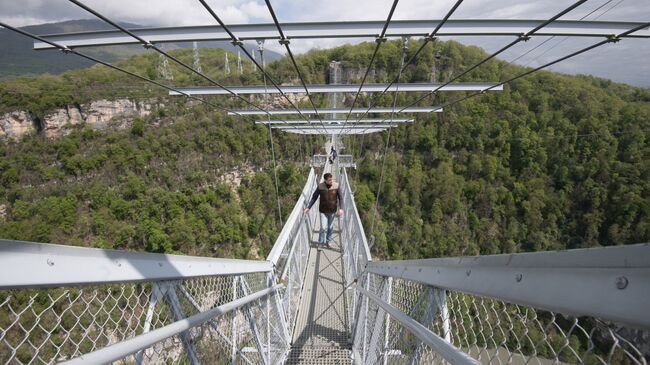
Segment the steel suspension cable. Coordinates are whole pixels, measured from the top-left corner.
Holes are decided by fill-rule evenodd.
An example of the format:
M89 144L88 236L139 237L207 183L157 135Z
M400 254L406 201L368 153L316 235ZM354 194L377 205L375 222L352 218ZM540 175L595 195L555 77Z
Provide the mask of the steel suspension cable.
M220 110L227 112L232 112L240 116L244 116L234 111L215 104L203 99L166 85L159 82L140 75L96 58L57 43L15 27L9 25L0 21L0 26L39 41L49 44L54 47L57 48L67 54L71 53L86 59L103 65L112 69L149 83L180 94L186 97L200 102Z
M551 36L538 45L512 60L508 62L508 64L512 64L522 58L529 54L550 41L556 37L557 36ZM613 1L614 0L607 0L607 1L596 8L579 19L579 20L583 20L589 16L602 8ZM555 47L554 45L551 49ZM567 38L566 36L565 39Z
M266 70L244 46L244 44L229 28L216 13L207 3L205 0L198 0L202 5L219 24L229 36L233 45L238 46L251 61L262 73L264 78L272 83L272 84L288 102L306 122L309 122L309 118L303 114L299 108L295 104L280 87L278 83L274 79ZM266 84L265 86L265 93L266 91Z
M391 20L399 0L394 0L382 30L378 37L375 39L376 45L367 68L363 76L362 80L356 93L353 100L352 104L344 122L343 127L345 127L351 115L358 98L376 57L380 47L382 43L383 43L387 40L385 36L386 32Z
M428 44L436 39L435 37L439 31L461 4L465 0L457 0L450 10L446 13L445 17L441 20L433 31L426 36L424 38L423 42L413 55L409 59L405 64L403 68L407 67L413 63ZM387 86L383 91L378 94L375 94L373 97L369 107L357 120L357 122L366 116L372 108L376 105L376 101L387 92L394 83L398 81L396 76ZM398 74L404 70L401 68Z
M402 108L400 112L419 103L419 102L436 93L441 89L479 67L520 42L527 41L530 37L543 28L587 1L588 0L579 0L549 19L540 24L531 30L518 36L517 38L497 51L491 54L477 63L455 76L445 83L439 86L435 89L426 93L415 101ZM495 87L503 84L498 84L481 91L480 93L493 89Z
M525 72L494 85L484 90L473 93L453 101L443 104L443 107L448 107L473 97L483 94L491 89L504 85L553 65L586 52L609 43L615 43L619 41L624 37L639 30L650 27L650 22L647 22L620 34L610 36L606 39L576 51L572 53Z
M270 13L280 36L279 43L284 46L296 71L310 103L316 115L319 120L325 134L327 134L327 130L317 108L314 103L310 93L306 85L305 80L302 74L289 45L290 41L285 35L283 31L273 8L269 0L265 0L268 9Z
M218 87L219 87L226 91L233 96L243 101L252 107L261 111L264 111L264 109L251 102L242 96L234 92L227 87L214 80L203 73L196 70L192 67L148 41L137 35L120 25L98 12L88 6L77 0L67 0L78 6L126 34L139 41L146 49L152 49L170 59L186 69Z
M273 170L275 186L276 199L278 214L278 218L281 226L283 225L282 220L281 206L280 201L278 185L277 171L277 167L275 155L272 128L269 122L267 126L268 128L270 147L273 164ZM264 70L265 66L264 49L260 46L259 52L263 68ZM264 72L263 78L265 93L265 98L267 95L267 85L266 76ZM267 121L270 121L270 114L267 113Z
M376 218L378 214L379 205L379 201L383 178L385 171L385 167L386 157L389 147L392 128L393 127L389 126L383 155L382 160L382 164L376 197L374 210L373 217L371 222L371 226L370 233L372 235L373 245L374 243L374 230ZM398 76L398 83L401 76L403 66L407 48L408 46L408 39L404 37L400 61L400 66ZM394 116L398 93L397 87L394 94L393 103L393 109L391 113L391 120Z
M415 60L428 44L434 40L437 33L457 9L464 0L458 0L446 14L444 18L440 21L434 30L425 37L422 44L410 58L406 63L404 67L399 70L398 75L407 67L415 61ZM389 88L398 80L397 75L387 86L382 92L374 95L368 108L359 118L357 122L367 115L372 108L376 105L376 101L382 96L389 91ZM359 149L359 156L361 156L365 138L365 134L362 134ZM355 177L358 177L358 171L357 169Z
M563 38L558 42L554 44L536 57L540 58L558 46L566 41L566 40L570 37L566 36ZM612 6L604 11L604 12L595 17L593 20L596 20L610 11L616 7L624 1L625 0L620 0ZM522 66L526 67L529 66L534 60L535 59L532 59ZM581 20L590 15L601 8L602 6L583 17ZM557 37L555 36L551 37L549 40ZM611 0L604 4L604 5L608 4Z

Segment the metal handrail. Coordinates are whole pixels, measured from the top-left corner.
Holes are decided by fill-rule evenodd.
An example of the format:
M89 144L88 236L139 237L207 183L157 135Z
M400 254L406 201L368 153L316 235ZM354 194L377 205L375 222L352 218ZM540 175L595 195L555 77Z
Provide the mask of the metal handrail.
M370 292L358 284L354 285L355 289L370 299L383 309L395 320L399 322L402 326L406 328L423 342L433 349L452 365L460 364L467 365L479 365L480 363L444 339L432 332L424 326L406 314L389 304L373 293Z
M269 272L274 268L270 262L262 261L187 256L90 248L0 239L0 289L23 288L37 288L148 281L171 280L203 276L230 275L239 275L260 272Z
M193 328L199 326L216 317L223 315L269 295L282 288L282 285L276 285L235 300L225 304L197 314L152 331L127 340L80 356L71 360L60 363L68 365L85 364L105 364L122 359L141 350L148 348L154 344Z
M581 249L551 252L542 252L466 257L413 260L369 262L366 272L413 281L436 287L492 298L545 310L581 316L592 316L639 328L650 329L650 320L647 310L650 299L650 244Z
M267 261L270 261L273 265L277 266L282 253L286 245L291 242L288 242L296 224L300 224L306 202L315 188L316 184L315 182L316 178L314 169L311 167L307 181L301 193L301 194L285 224L267 257Z
M361 219L359 215L349 182L349 179L347 174L347 170L344 167L342 170L342 174L344 177L346 186L344 199L353 212L354 223L359 229L359 233L361 237L362 248L367 260L371 262L372 258L368 244L368 242L363 226Z

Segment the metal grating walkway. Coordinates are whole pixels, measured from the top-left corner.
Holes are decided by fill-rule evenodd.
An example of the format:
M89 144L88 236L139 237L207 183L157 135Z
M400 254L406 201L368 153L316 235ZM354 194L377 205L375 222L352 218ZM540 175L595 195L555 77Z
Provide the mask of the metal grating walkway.
M335 218L334 227L334 239L330 248L317 249L319 223L318 218L313 226L315 230L312 235L312 245L310 249L301 300L299 313L293 335L292 348L288 358L287 364L351 364L351 350L348 331L348 323L344 290L343 266L339 228L339 220Z

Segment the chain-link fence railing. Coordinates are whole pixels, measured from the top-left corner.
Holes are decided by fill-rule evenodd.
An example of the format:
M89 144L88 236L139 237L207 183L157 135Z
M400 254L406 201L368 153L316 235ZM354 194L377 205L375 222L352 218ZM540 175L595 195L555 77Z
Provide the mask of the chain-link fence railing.
M377 300L364 296L359 315L354 347L363 364L447 364L452 362L443 356L440 348L434 348L426 343L405 325L404 317L409 317L427 329L431 339L445 342L463 355L469 355L469 363L494 364L534 364L538 365L557 364L647 364L650 359L650 332L646 326L647 317L637 316L637 325L628 321L626 325L592 315L566 314L529 305L516 304L499 298L440 288L420 282L375 273L367 273L359 285L374 295ZM380 305L380 301L405 315L391 315ZM398 269L402 274L415 268L406 266ZM398 268L399 261L383 263ZM617 281L615 290L624 290L623 285ZM634 293L629 293L632 300L638 299ZM638 302L638 309L645 305ZM635 280L626 275L627 280ZM642 281L636 284L647 285ZM521 276L515 276L521 282ZM544 291L541 284L538 289Z
M50 283L48 287L26 286L19 275L30 276L28 272L14 273L15 280L5 277L0 288L0 364L52 364L74 359L80 363L85 361L74 358L101 350L105 351L115 348L110 346L145 337L155 330L163 329L209 311L221 308L272 287L274 283L270 264L261 263L253 268L237 267L242 260L221 260L191 261L194 266L209 265L220 275L206 275L168 280L142 280L111 283L114 271L131 264L145 273L148 269L136 262L129 260L129 253L124 253L121 265L110 268L99 262L100 258L91 256L103 250L65 247L76 254L67 258L68 253L58 253L61 246L4 241L0 245L2 259L8 259L31 255L34 271L40 264L52 262L46 256L55 257L58 265L67 259L92 260L96 261L96 270L106 274L106 283L97 282L80 285L71 282L58 285ZM160 339L148 347L119 356L119 349L112 355L117 363L156 364L162 363L259 364L278 364L288 351L289 341L279 295L270 290L268 294L223 313L219 313L185 330ZM176 275L182 275L185 269L169 255L153 255L161 269L158 273L151 272L154 279L165 274L163 259L173 267ZM50 250L43 256L21 252L22 247L31 247L33 252ZM72 274L75 270L73 265L59 268ZM92 273L76 272L81 278ZM252 272L267 267L268 271ZM104 263L115 263L109 259Z
M343 260L344 268L343 273L345 278L346 292L347 312L350 333L354 333L354 327L357 322L356 318L362 298L360 294L354 290L351 284L355 281L364 270L368 262L371 258L364 230L362 224L351 189L346 168L341 168L340 187L346 207L341 223L341 241L343 244Z
M274 264L274 272L279 281L285 285L285 289L281 295L284 313L287 323L287 330L292 333L300 303L300 295L303 286L309 251L313 226L318 214L317 210L311 210L305 215L303 211L318 183L314 169L312 168L300 196L286 222L267 259Z

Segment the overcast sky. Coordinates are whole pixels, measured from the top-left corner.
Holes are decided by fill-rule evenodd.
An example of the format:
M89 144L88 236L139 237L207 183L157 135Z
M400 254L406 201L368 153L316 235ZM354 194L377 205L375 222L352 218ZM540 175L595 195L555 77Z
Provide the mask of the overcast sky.
M578 73L591 74L644 87L650 87L650 39L627 39L615 44L609 44L554 66L552 70L573 74ZM197 0L81 0L86 4L114 20L152 26L165 26L215 24ZM385 20L393 0L271 0L280 22L301 21ZM451 19L482 19L486 18L533 19L548 19L574 2L563 0L465 0L454 14ZM76 19L93 18L93 16L66 0L0 0L0 20L15 26L21 26ZM590 0L561 19L579 19L589 14L587 20L616 20L650 22L650 0ZM271 20L264 1L238 0L206 0L227 24L267 22ZM557 36L526 56L519 59L517 63L532 66L543 64L600 40L591 38L566 39ZM405 20L441 19L456 0L399 0L393 19ZM478 45L489 51L494 51L511 41L508 37L463 37L455 39L466 44ZM292 50L299 53L315 47L325 48L356 40L327 39L323 40L292 40ZM502 54L501 59L511 61L548 38L537 37ZM281 51L278 45L268 44L271 48Z

